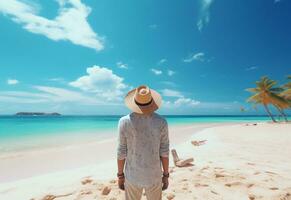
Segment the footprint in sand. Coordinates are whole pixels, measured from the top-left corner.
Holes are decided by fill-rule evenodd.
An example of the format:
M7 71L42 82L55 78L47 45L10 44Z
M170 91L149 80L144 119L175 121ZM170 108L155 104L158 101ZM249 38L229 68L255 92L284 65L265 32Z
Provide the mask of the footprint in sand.
M285 194L281 194L278 199L281 200L291 200L291 192L290 194L289 192Z
M208 187L210 185L197 183L196 182L195 187Z
M186 190L184 191L188 190L188 187L184 186L186 187L182 187L182 190Z
M202 168L201 171L209 169L209 166L206 166Z
M255 200L256 196L255 198L255 195L250 194L249 197L250 200Z
M245 164L253 166L256 164L252 163L249 162Z
M249 200L262 199L263 199L263 196L257 196L252 194L248 194L250 195L248 196Z
M269 171L265 171L265 173L276 175L277 175L277 173Z
M118 181L115 180L112 180L108 183L113 184L114 184Z
M224 169L221 167L214 167L214 169Z
M55 200L56 198L65 197L72 195L74 193L67 193L69 194L57 195L47 195L40 200Z
M261 172L255 172L254 175L262 174L261 173Z
M268 189L272 190L279 190L279 188L275 187L272 187Z
M235 186L239 186L243 184L244 183L238 182L233 182L231 183L226 183L225 186L230 187Z
M215 178L221 178L226 176L226 175L218 173L216 173L215 176Z
M92 194L92 191L82 191L81 190L80 195L88 195Z
M92 183L93 181L93 180L89 178L86 178L80 182L83 184L83 185Z
M212 190L211 189L211 193L218 195L218 193Z

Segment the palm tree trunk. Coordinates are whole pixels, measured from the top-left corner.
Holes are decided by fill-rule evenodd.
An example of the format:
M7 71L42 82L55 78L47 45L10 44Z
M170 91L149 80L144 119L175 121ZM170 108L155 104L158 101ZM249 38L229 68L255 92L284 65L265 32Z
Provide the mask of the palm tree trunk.
M279 112L286 122L288 122L288 120L286 115L283 110L284 109L279 108L281 107L275 106L276 108Z
M276 123L276 121L270 111L267 105L265 104L263 104L266 111L274 123L275 121Z
M288 118L286 114L285 114L283 110L282 109L282 113L284 117L286 122L288 122Z

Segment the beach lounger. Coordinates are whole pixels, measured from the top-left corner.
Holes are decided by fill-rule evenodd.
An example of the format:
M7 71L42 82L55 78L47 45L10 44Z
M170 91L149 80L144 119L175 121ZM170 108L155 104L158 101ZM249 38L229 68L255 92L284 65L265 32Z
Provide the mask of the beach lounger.
M185 159L181 159L179 158L177 153L175 149L172 149L171 152L173 157L174 165L178 167L182 167L193 166L192 162L195 160L192 158Z

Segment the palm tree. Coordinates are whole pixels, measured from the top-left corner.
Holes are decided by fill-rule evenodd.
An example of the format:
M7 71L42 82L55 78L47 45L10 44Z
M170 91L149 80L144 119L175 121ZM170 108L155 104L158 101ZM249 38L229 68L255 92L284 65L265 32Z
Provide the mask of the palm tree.
M290 105L289 103L289 108L291 105L290 101L291 103L291 75L289 75L288 77L287 75L288 82L284 85L283 86L284 90L285 89L281 94L288 102L289 100Z
M248 98L247 102L251 102L257 104L262 104L273 122L277 122L276 121L271 112L269 109L268 105L271 104L275 105L280 103L280 105L284 103L280 102L284 99L278 95L283 89L279 87L274 87L277 83L276 81L272 80L265 76L258 81L256 81L256 86L258 87L246 89L248 90L247 91L254 93L251 97Z
M286 83L286 84L282 86L283 90L280 94L280 97L284 99L284 101L281 100L279 104L277 105L279 109L279 111L284 117L286 122L287 120L288 122L287 116L284 112L284 109L290 109L291 107L291 75L287 76L288 77L286 78L290 81Z
M287 123L288 121L288 120L287 116L284 111L284 109L289 108L290 106L290 102L288 102L285 98L281 96L281 92L278 96L277 94L275 95L271 94L271 99L272 103L276 108L285 120Z

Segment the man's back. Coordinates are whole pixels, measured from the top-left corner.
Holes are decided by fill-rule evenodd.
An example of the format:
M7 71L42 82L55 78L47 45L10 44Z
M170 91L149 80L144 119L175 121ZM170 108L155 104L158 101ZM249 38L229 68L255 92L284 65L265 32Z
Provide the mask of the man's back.
M126 157L125 175L128 181L131 183L141 187L148 187L155 184L161 182L161 178L162 174L160 156L168 156L169 150L168 128L166 120L158 114L154 113L147 115L143 115L135 113L132 113L120 119L119 124L120 143L118 151L118 157L122 159Z

